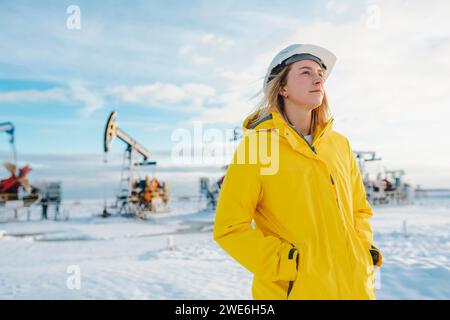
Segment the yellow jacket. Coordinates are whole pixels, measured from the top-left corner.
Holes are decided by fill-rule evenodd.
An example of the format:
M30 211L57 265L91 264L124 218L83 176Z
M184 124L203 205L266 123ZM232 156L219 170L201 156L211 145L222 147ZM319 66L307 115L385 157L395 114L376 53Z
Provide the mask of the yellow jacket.
M228 166L219 197L214 228L214 239L229 254L253 274L252 296L257 299L375 299L374 276L374 266L370 250L373 244L373 235L369 220L373 213L366 195L359 168L347 138L332 129L333 117L322 128L318 126L311 145L285 121L278 112L274 112L248 129L248 117L244 122L244 135L235 152L232 163ZM251 158L255 155L267 154L273 159L271 164L263 157ZM378 249L379 259L376 266L381 266L382 258ZM242 153L247 157L243 164ZM278 144L278 150L272 148Z

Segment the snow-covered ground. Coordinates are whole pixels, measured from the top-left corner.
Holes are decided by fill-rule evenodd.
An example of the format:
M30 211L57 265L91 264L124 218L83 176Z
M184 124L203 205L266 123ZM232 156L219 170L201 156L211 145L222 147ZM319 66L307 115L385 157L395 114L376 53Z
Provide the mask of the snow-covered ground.
M213 213L200 210L204 204L195 200L175 200L171 202L172 213L158 215L146 221L120 217L103 218L92 215L101 212L103 202L90 200L79 203L66 202L60 211L70 219L39 221L39 207L30 212L31 221L26 221L26 214L22 213L16 222L0 223L0 299L223 299L251 299L251 274L226 254L212 239ZM376 245L382 250L385 263L377 275L377 299L450 299L450 199L436 200L423 200L407 206L376 207L372 223L375 234ZM167 249L170 242L175 246L173 250Z

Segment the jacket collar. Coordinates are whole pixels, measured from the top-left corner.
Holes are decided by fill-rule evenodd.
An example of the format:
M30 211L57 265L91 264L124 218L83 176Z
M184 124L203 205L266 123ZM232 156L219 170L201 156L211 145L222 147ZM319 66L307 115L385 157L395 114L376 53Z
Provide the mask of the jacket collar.
M288 124L278 111L272 111L270 114L251 126L249 126L250 119L248 116L243 123L243 131L250 129L256 130L257 131L277 129L281 139L286 139L292 148L307 156L316 158L317 154L313 151L307 141L302 137L300 132L298 132ZM332 116L323 126L317 125L311 146L315 148L320 145L320 142L332 131L334 119Z

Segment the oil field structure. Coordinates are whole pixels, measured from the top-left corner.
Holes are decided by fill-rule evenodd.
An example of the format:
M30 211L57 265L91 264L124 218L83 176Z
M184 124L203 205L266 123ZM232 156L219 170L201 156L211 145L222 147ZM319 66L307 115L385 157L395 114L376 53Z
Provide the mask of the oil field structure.
M118 125L117 120L117 112L113 111L108 118L105 126L103 143L106 163L106 154L111 150L112 143L116 138L120 141L125 144L125 150L123 156L119 189L115 197L115 202L112 206L104 208L102 216L107 217L114 213L119 215L139 218L144 219L150 215L171 212L168 208L169 194L168 183L160 181L155 177L150 178L149 176L141 177L140 168L144 166L156 166L156 161L149 161L150 156L150 152L129 135L124 132Z
M0 132L6 133L9 137L8 141L11 147L13 162L3 162L3 166L10 175L7 179L0 179L0 222L14 221L20 218L20 215L25 211L27 215L27 220L31 220L31 206L42 206L42 220L48 219L48 209L54 206L54 219L57 220L60 214L60 207L62 199L61 192L61 182L56 181L35 183L31 184L27 175L33 170L28 164L19 168L17 153L15 143L15 126L10 121L0 123Z

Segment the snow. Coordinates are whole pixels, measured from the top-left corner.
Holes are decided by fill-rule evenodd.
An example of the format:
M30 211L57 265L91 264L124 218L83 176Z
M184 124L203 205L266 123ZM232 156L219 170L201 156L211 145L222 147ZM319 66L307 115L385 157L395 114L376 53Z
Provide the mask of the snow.
M382 251L384 260L379 276L377 280L379 289L377 293L377 298L382 299L450 299L450 206L439 203L437 207L435 203L425 202L421 204L377 209L377 213L373 220L373 227L375 231L375 241Z
M196 200L180 200L172 199L171 204L172 213L156 215L147 220L119 217L102 218L98 216L103 207L103 200L94 200L63 203L61 210L69 219L39 221L39 207L30 212L31 221L27 221L26 213L20 213L18 221L0 222L0 299L251 299L251 289L252 275L223 251L212 239L213 213L209 211L201 211L205 204ZM372 223L376 245L381 249L384 257L383 267L377 271L377 299L450 299L450 199L425 199L410 205L375 207ZM171 242L175 245L173 250L168 250ZM51 210L48 217L53 217Z

